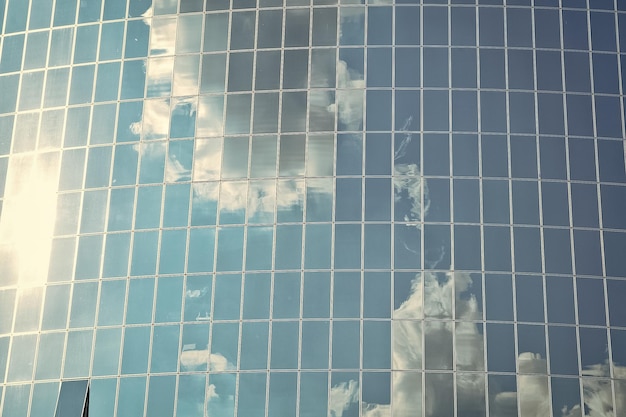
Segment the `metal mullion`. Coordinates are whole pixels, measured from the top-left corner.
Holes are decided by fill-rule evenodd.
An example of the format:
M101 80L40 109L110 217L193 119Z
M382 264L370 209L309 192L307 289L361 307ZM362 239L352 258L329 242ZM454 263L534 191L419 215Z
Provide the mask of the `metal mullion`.
M13 113L15 113L15 123L13 135L14 137L17 129L17 115L21 112L19 108L21 93L22 95L22 88L24 81L23 77L24 69L24 64L26 60L26 55L28 43L28 34L29 36L28 27L23 34L24 38L23 48L21 53L22 55L20 64L20 68L18 71L20 74L18 81L18 87L16 95L16 101ZM44 70L38 69L44 72L44 84L42 84L42 96L40 100L40 110L43 103L44 95L44 89L45 79L47 75L47 71ZM30 1L27 12L26 25L30 19L31 6ZM9 4L7 1L4 19L8 21L8 8ZM13 138L10 148L14 148L16 138ZM0 38L4 39L6 35L0 35ZM37 139L35 143L35 149L37 144ZM36 70L30 73L38 72ZM40 114L41 116L41 109Z
M5 3L3 9L5 10L0 10L3 14L3 18L0 22L1 26L0 33L0 46L2 46L2 41L4 37L3 35L6 35L5 31L6 29L6 23L8 19L8 1L5 1ZM0 395L0 407L2 404L2 395ZM28 24L30 22L27 22L27 26Z
M307 89L306 87L307 101L305 111L305 160L303 184L304 191L303 200L302 234L301 251L300 289L299 293L300 299L300 305L298 325L298 350L297 361L296 384L296 407L295 416L299 415L301 388L301 363L303 328L303 309L305 265L306 236L307 230L306 223L307 211L306 196L308 189L308 182L307 173L309 154L308 150L310 142L309 132L310 128L309 124L310 120L309 114L310 110L310 105L309 101L312 53L313 14L313 8L309 5L309 44L307 48ZM281 113L281 125L282 123L282 111ZM283 56L283 66L284 64L284 54Z
M69 102L70 94L72 83L72 79L75 66L74 59L76 47L76 41L78 33L77 19L79 10L79 7L77 7L75 13L74 22L71 26L61 27L66 29L71 28L72 30L73 38L72 36L71 49L69 59L68 92L67 90L66 103L64 107L68 110L71 106ZM55 10L53 10L51 15L53 23L54 17ZM72 107L84 107L80 104ZM55 5L54 9L56 9L56 1ZM92 99L94 93L92 91ZM89 107L93 108L93 104ZM51 33L50 38L53 37ZM83 66L82 64L77 66ZM87 143L87 147L90 145ZM67 125L67 120L65 122ZM91 114L90 117L91 120Z
M574 260L573 234L571 212L571 190L569 186L570 176L569 145L569 129L567 119L567 89L565 75L564 40L563 18L561 9L559 13L560 51L561 73L563 97L564 119L564 135L566 167L566 182L568 197L568 213L570 225L569 230L571 259ZM544 317L544 341L546 349L546 371L549 377L548 391L550 398L552 398L551 353L549 339L549 323L547 315L548 297L545 264L545 252L543 262L544 271L542 282ZM540 195L539 204L540 210L540 220L543 228L543 188L540 188ZM550 413L553 414L553 410L550 406ZM537 105L536 107L536 114L538 114ZM571 271L575 274L575 268ZM577 306L574 311L577 313ZM577 302L576 297L573 302ZM560 5L562 8L562 0Z
M146 388L144 404L144 415L147 415L149 393L149 389L151 380L150 374L152 370L151 366L155 328L156 309L158 296L158 289L162 278L160 274L160 259L163 235L166 194L167 188L167 179L164 175L163 181L160 184L162 188L161 195L161 205L158 234L156 260L156 271L152 311L152 322L150 328L150 342L148 356L148 366L149 371L146 380ZM169 126L165 140L156 142L157 145L163 143L165 156L164 155L165 165L168 160L169 147L165 146L169 144ZM150 51L148 51L148 57L145 58L146 65L151 65L154 63L150 58ZM147 96L148 84L147 79L144 86L144 102ZM173 74L174 58L172 61L172 73L170 76L170 82L173 87ZM172 108L172 98L168 98L168 104L170 115ZM179 318L179 343L182 336L182 332ZM143 132L140 138L140 146L144 143ZM178 17L174 17L177 25L178 23ZM152 29L148 35L151 39ZM121 82L123 77L119 77ZM185 283L183 280L183 288ZM179 383L176 380L175 384Z
M507 20L506 7L503 10L504 53L505 74L505 88L506 136L507 147L508 193L509 234L510 238L511 274L511 279L513 319L514 347L515 357L516 381L519 380L518 342L516 284L515 245L515 228L513 208L513 183L512 163L511 140L510 103L508 69L508 49ZM536 68L534 52L533 50L533 68L534 76L536 79ZM516 393L518 404L521 404L519 392ZM521 410L518 405L518 416Z
M212 270L209 274L211 278L211 298L210 302L209 323L208 347L208 351L211 352L212 350L213 333L214 323L213 316L214 318L215 293L216 285L216 275ZM210 363L207 362L207 367L205 372L206 376L205 381L206 392L210 392L208 390L210 386L209 369ZM205 401L204 406L204 412L207 416L207 409L208 401ZM217 252L217 248L214 240L214 258ZM215 233L214 239L217 240L217 233ZM214 259L214 269L215 267L215 257ZM210 355L209 357L209 362L210 362Z
M394 394L395 388L394 377L399 373L393 369L393 345L395 338L394 313L393 308L394 304L395 270L395 227L396 225L394 201L395 196L394 181L396 176L395 167L395 139L398 128L394 117L392 121L393 130L390 135L390 141L391 151L390 155L391 177L391 186L390 195L391 201L390 205L391 209L390 218L391 240L390 244L391 248L390 297L391 314L389 322L390 339L389 341L391 356L390 377L391 379L390 408L393 413L394 409ZM391 93L392 97L391 108L392 115L395 115L396 106L395 71L396 62L395 37L395 13L392 7L391 20L391 32L392 40L389 46L391 53ZM365 36L366 54L368 47L369 13L369 9L366 7L365 30ZM366 55L365 66L366 72L368 67L368 61ZM366 90L367 88L367 77L364 77L366 81ZM366 125L364 124L364 130Z
M265 406L265 415L269 414L269 406L271 377L271 358L273 326L274 291L275 271L276 245L277 241L279 200L278 199L280 156L280 147L282 139L281 135L282 125L283 85L284 53L286 26L287 9L284 2L281 9L281 26L280 64L279 62L280 73L278 91L277 127L276 136L276 162L274 176L275 185L274 190L274 212L272 246L272 264L270 278L270 292L268 326L267 357L267 365Z
M266 384L265 407L265 415L268 415L269 405L270 386L271 364L272 337L273 333L273 313L274 287L275 273L273 269L270 278L270 301L269 306L268 329L267 352L267 357L266 361L267 365Z
M479 156L479 199L480 205L479 209L481 236L481 247L482 269L481 279L482 281L481 289L483 305L481 317L481 321L483 328L483 333L481 341L483 349L483 356L484 368L482 372L484 376L485 406L486 415L489 415L490 410L489 391L489 380L487 370L488 357L487 346L487 339L488 333L487 324L485 319L484 306L486 303L486 293L485 284L486 280L485 269L485 231L484 218L483 179L482 164L483 160L482 149L482 140L483 134L482 130L481 95L481 66L479 53L480 43L480 9L477 0L474 6L475 10L476 44L475 48L476 64L477 71L476 75L477 95L477 116Z
M457 275L455 261L455 238L454 215L454 189L453 185L454 173L453 165L454 161L453 152L453 99L452 76L452 18L451 20L452 9L449 4L446 6L447 16L447 57L448 63L447 67L448 83L448 122L449 126L448 137L448 159L449 163L448 180L448 197L450 209L449 227L450 243L450 269L455 272L450 273L453 284L456 282ZM452 375L453 415L457 416L459 411L457 383L457 357L456 353L458 348L456 334L457 321L456 312L456 289L454 285L451 300L451 316L452 320L450 320L452 344L452 365L451 363Z
M359 332L359 349L357 353L359 356L358 382L359 386L358 393L358 402L359 415L362 415L363 411L362 389L363 385L362 381L363 369L363 339L364 317L364 291L365 269L365 246L366 234L365 211L365 194L366 166L367 160L366 156L367 136L366 124L367 120L367 104L364 99L364 105L362 109L362 125L360 134L362 143L362 159L361 174L360 178L361 182L361 199L360 203L361 207L360 217L359 221L361 230L361 264L359 288L359 316L358 320ZM341 31L341 11L343 6L339 6L337 16L337 37L337 62L341 61L340 56L341 48L339 35ZM339 86L339 78L337 74L335 89L344 88L339 91L350 91L344 86ZM365 54L364 56L364 68L366 67ZM355 321L349 319L346 323ZM366 90L362 94L366 95ZM345 10L351 10L347 7ZM337 119L337 127L339 122Z
M613 410L617 410L617 391L615 379L615 366L613 362L612 335L610 324L611 322L609 312L608 290L606 277L606 273L603 281L605 312L607 331L607 347L609 362L611 365L609 369L609 376L611 379L611 385L613 401ZM622 76L621 60L621 56L620 52L621 48L620 41L620 37L617 0L614 0L614 13L616 32L616 41L618 73L618 83L620 95L620 103L621 111L620 111L622 134L622 138L626 138L626 133L623 96L623 82L625 81ZM600 225L602 225L602 217L599 211Z
M42 119L44 107L45 89L47 82L48 71L45 65L43 69L39 68L43 73L42 94L39 102L38 111L39 115L38 119L37 136L35 143L35 149L39 149L39 143L41 132ZM25 40L22 63L21 67L23 68L26 60L26 54L28 43L28 39L33 32L28 30L27 27L26 32L29 36L25 36ZM17 99L15 112L17 113L19 105L19 99L21 95L21 87L22 81L20 76L20 84ZM30 20L32 9L32 3L29 6L27 21L30 22ZM50 50L51 38L51 34L49 34L47 41L48 46L46 52L46 53ZM12 140L11 147L13 147L15 140ZM60 170L60 161L58 170ZM52 31L48 30L48 34ZM13 129L16 130L16 125ZM59 156L59 162L60 160L60 154Z
M598 202L599 232L602 268L603 276L606 276L606 272L604 260L604 249L602 227L602 221L600 201L600 186L599 163L596 113L594 75L593 60L593 49L591 35L591 22L590 1L587 0L587 7L586 11L587 23L587 40L589 49L587 53L589 61L592 114L594 152L596 180L596 190ZM580 336L577 282L576 275L574 275L572 285L573 283L575 314L575 323L577 349L578 371L578 375L580 390L581 407L584 409L586 401L585 402L582 368L582 357ZM570 207L572 207L571 192L568 196L570 199ZM573 258L573 263L575 266L575 258Z
M478 184L479 200L479 223L481 267L480 277L481 281L481 295L482 301L480 306L480 317L479 321L482 327L483 333L480 341L483 352L483 370L479 373L483 375L483 387L485 395L484 402L486 415L489 415L488 382L488 375L486 371L487 358L486 341L486 333L485 306L486 302L485 275L484 213L483 186L483 160L482 139L481 102L480 91L477 87L476 91L477 115L477 133L478 159L478 176L477 180ZM481 74L480 60L476 59L476 85L480 88L480 78ZM476 39L479 40L479 13L476 9ZM475 48L475 55L478 59L478 42Z
M333 173L330 178L332 190L331 203L331 261L329 274L330 278L329 316L327 320L328 324L328 350L327 361L328 367L330 370L332 362L333 328L332 326L334 314L334 294L335 272L336 226L335 214L336 178L338 140L337 127L337 108L335 110L334 132L330 133L333 138ZM327 380L327 402L326 406L328 411L330 409L331 399L331 373L326 370ZM311 57L309 66L312 66L312 52ZM309 78L311 75L311 69L309 69Z
M149 395L149 391L151 379L150 375L151 373L151 365L153 346L152 342L154 338L155 319L156 313L156 305L158 290L158 283L156 278L155 283L153 294L152 313L152 317L150 327L150 341L148 349L148 358L147 363L148 371L145 376L146 380L144 402L144 407L143 412L145 417L147 414L147 408ZM120 356L121 358L123 355L123 351L122 349ZM142 325L137 327L143 327Z
M238 357L237 367L236 394L234 410L236 415L239 405L239 378L240 374L243 330L243 324L242 320L243 316L246 273L247 246L248 232L248 210L244 208L245 212L243 230L243 240L240 300L238 345L237 359ZM255 9L255 27L253 47L252 82L251 93L250 91L251 100L248 136L248 156L246 174L246 207L248 206L248 202L250 191L250 185L249 172L251 164L252 155L251 151L252 145L252 138L251 133L253 130L254 111L256 102L256 96L254 93L254 89L256 77L256 58L257 54L256 49L258 34L258 22L259 16L258 9ZM233 28L232 21L232 13L231 11L229 38L229 44ZM223 146L225 146L225 137ZM216 254L218 246L216 246Z
M331 261L330 284L331 288L330 293L329 323L328 330L329 334L328 351L328 365L329 371L326 372L327 376L327 411L329 412L332 402L332 357L334 318L334 294L336 274L336 269L334 269L336 241L335 243L336 233L336 190L337 174L336 169L337 165L338 137L339 139L338 128L338 106L335 106L334 113L334 130L333 134L334 140L334 154L333 175L332 179L333 193L331 218L332 224L332 244ZM336 62L338 62L339 44L339 31L337 31L334 50L335 50ZM334 89L328 91L333 91L335 95L335 101L337 101L337 73L335 73ZM339 28L340 11L340 7L337 7L337 19L335 23L337 28ZM311 52L310 65L312 70L312 54ZM362 159L364 154L364 148L362 145ZM361 137L362 144L364 135L362 132ZM311 71L309 71L309 77L311 77Z
M420 149L419 177L420 179L420 216L419 220L420 228L420 252L421 280L422 292L421 296L422 306L425 303L424 284L426 276L425 259L425 207L425 189L426 181L423 168L424 164L424 145L424 105L425 101L424 96L425 91L424 86L424 11L423 2L420 2L419 8L420 14L419 34L420 40L419 44L420 62L420 133L419 137ZM421 332L419 341L418 342L422 353L421 370L421 385L422 389L420 393L421 411L421 415L426 416L426 393L425 350L425 311L422 311L422 316L419 322ZM395 28L395 13L394 16L394 30ZM395 43L395 30L394 31L394 45Z
M127 311L129 303L129 295L131 282L132 258L135 240L135 236L137 232L136 223L138 214L136 210L139 198L139 192L142 188L139 181L142 161L141 155L142 135L141 133L137 144L140 150L137 157L137 164L135 182L134 186L135 192L133 205L134 209L131 224L129 247L129 260L127 268L126 287L126 291L124 304L123 323L120 345L120 353L119 357L118 370L121 370L123 355L123 348L125 341ZM118 98L116 108L118 114L122 104L130 101L120 101L122 90L123 72L128 61L123 54L120 62L118 88ZM116 390L115 407L115 412L117 415L117 407L118 407L120 383L118 382ZM116 143L113 150L113 158L115 158L115 151L119 145ZM146 97L147 85L147 81L144 86L144 97ZM150 42L151 31L148 31L148 46ZM120 122L116 114L116 128ZM123 46L125 49L126 41L126 36L124 36ZM111 175L113 175L114 169L114 163L111 168ZM125 34L127 29L128 21L126 19L125 30ZM147 399L148 391L146 387L146 397L144 404ZM102 5L101 15L102 15L104 6L104 1ZM161 191L163 199L164 189ZM99 37L98 44L102 41ZM146 65L148 60L146 56Z

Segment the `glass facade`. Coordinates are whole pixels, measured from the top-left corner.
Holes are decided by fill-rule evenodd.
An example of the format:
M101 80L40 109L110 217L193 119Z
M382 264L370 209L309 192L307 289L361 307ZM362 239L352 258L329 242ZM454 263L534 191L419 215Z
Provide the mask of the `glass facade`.
M85 401L84 380L89 380L90 417L178 416L267 417L626 417L626 193L624 99L626 84L626 0L395 0L226 0L0 0L0 414L9 417L54 417L61 387L82 387L74 406Z

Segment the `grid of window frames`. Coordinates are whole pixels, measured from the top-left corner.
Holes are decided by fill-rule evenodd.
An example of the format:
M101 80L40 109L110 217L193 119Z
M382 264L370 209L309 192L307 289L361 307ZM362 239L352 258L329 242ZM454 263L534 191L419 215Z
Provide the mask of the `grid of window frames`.
M61 380L90 378L90 416L425 416L622 416L626 414L626 173L624 165L624 74L626 42L626 2L618 0L368 0L169 0L0 0L0 413L13 417L53 417Z

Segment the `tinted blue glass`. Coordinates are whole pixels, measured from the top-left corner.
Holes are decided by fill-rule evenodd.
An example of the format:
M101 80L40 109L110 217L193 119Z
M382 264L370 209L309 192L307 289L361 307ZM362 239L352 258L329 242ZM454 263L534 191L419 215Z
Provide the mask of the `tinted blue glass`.
M556 374L562 374L569 375L578 373L578 362L576 344L576 334L574 327L548 326L549 344L551 352L555 349L564 354L553 356L551 354L550 367L552 372Z
M608 97L596 97L595 103L596 109L596 118L597 132L598 136L611 137L621 137L621 132L619 100L615 97L606 96Z
M420 45L420 30L419 26L420 18L420 10L418 7L408 6L408 7L395 8L395 43L398 45Z
M562 96L555 94L538 94L538 101L539 123L539 132L541 133L562 135L564 133L563 108Z
M7 15L7 22L5 26L5 33L9 33L18 32L25 30L28 13L28 3L21 2L11 1L8 6Z
M148 358L150 339L150 327L143 326L141 327L129 327L125 329L124 336L124 342L122 362L122 374L145 373L148 367Z
M576 269L578 273L588 275L602 275L599 234L597 232L588 230L575 230L574 235L574 246L576 262ZM586 256L582 257L580 256L586 252Z
M503 8L491 8L483 7L479 9L479 19L480 23L479 32L479 44L482 46L504 46L504 33L503 12Z
M451 26L451 44L455 46L474 46L476 43L476 16L475 18L476 11L470 8L453 7L450 12Z
M101 12L102 0L97 0L87 3L79 3L78 19L78 23L93 22L98 21L100 17Z
M511 240L509 228L501 227L489 227L484 229L484 260L486 270L497 271L508 271L511 267Z
M0 73L5 73L17 71L21 68L24 43L24 34L20 35L8 36L4 39L2 51L0 69Z
M567 177L567 173L565 149L566 144L563 138L552 138L546 137L539 140L540 161L541 177L547 179L564 179Z
M544 241L545 265L546 272L551 273L571 273L572 269L570 242L570 236L568 231L559 229L546 229L544 232Z
M625 274L622 268L624 267L624 261L620 254L620 249L626 242L626 237L623 233L611 232L607 232L604 237L605 247L606 269L608 275L624 277Z
M470 226L455 226L454 230L455 246L455 251L454 264L456 268L463 270L476 270L481 269L480 254L480 230L478 227Z
M53 26L62 26L75 23L76 16L77 0L59 0L55 2L55 10L53 22Z
M459 88L468 87L466 88L476 87L477 83L477 69L476 61L477 59L476 54L472 49L466 48L453 48L451 54L452 83L452 87Z
M591 32L591 42L593 50L604 51L616 51L615 20L613 13L590 12Z
M506 371L511 372L515 370L514 339L514 330L513 325L496 323L487 323L487 369L491 371Z
M619 141L600 140L597 144L598 153L598 157L600 165L600 181L615 182L623 183L626 182L626 172L624 166L624 159L619 157L623 150L623 144Z
M146 384L146 377L133 377L131 378L121 378L119 385L120 394L118 399L117 414L125 417L129 417L133 415L144 413L144 407Z
M29 29L36 29L49 27L50 23L52 7L53 3L51 0L34 0L31 4L31 8L29 22ZM0 12L0 16L3 17L3 12Z
M53 415L60 384L53 380L92 376L92 415L174 415L366 415L431 416L544 415L623 415L622 327L626 237L623 216L626 176L617 48L624 49L622 4L613 1L497 0L397 0L233 0L97 0L90 2L0 0L0 15L5 33L0 59L0 153L1 203L0 234L0 372L9 383L0 388L3 415ZM15 217L30 212L22 204L37 210L26 226ZM149 372L150 379L125 375Z
M80 380L76 381L67 381L61 384L56 410L56 416L71 415L81 415L84 408L85 400L87 396L88 386L88 380Z
M596 93L619 94L619 85L617 69L617 56L612 54L593 54L594 82L594 90Z
M368 24L367 41L368 45L390 45L392 40L392 15L393 11L391 7L380 7L368 9Z

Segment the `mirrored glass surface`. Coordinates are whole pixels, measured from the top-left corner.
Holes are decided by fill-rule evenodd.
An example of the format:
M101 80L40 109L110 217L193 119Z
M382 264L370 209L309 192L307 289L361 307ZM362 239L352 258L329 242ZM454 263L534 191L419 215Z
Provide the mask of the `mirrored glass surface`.
M624 412L624 277L626 180L621 99L625 20L623 3L543 0L422 0L95 0L88 3L75 0L0 1L0 206L0 414L52 416L62 382L91 377L90 399L93 416L177 415L424 416L617 416Z

